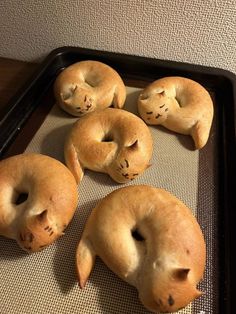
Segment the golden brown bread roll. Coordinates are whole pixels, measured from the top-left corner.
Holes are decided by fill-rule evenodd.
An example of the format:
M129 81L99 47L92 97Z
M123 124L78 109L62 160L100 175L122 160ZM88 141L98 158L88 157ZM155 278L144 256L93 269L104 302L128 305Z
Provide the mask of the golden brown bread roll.
M209 94L205 88L195 81L181 77L166 77L155 81L147 86L141 93L138 100L138 110L141 117L147 124L154 125L161 125L170 130L183 134L187 134L191 135L195 143L196 148L199 149L203 147L207 142L209 135L213 117L213 103Z
M122 108L126 98L126 88L119 74L111 67L103 63L96 61L86 60L88 61L83 61L73 64L61 72L57 78L54 85L54 92L57 102L60 107L71 115L80 117L92 111L104 109L112 105L116 108Z
M88 169L109 174L112 179L119 183L125 183L138 177L149 165L153 150L151 133L145 123L137 116L127 111L110 108L104 109L106 110L91 113L79 119L73 126L66 141L64 151L66 164L75 176L77 183L81 181L84 173L84 169Z
M63 234L63 232L71 220L76 209L78 196L77 189L77 185L71 172L60 162L50 157L38 154L21 154L5 159L0 162L0 235L16 240L20 247L28 252L34 252L39 251L50 244Z
M76 265L80 286L84 288L95 262L96 255L100 257L110 269L126 282L136 287L141 301L148 310L155 312L174 312L184 307L202 294L196 286L203 276L206 258L206 250L203 235L199 225L192 213L180 200L165 190L143 185L138 185L121 188L114 191L101 200L93 210L87 222L76 252Z

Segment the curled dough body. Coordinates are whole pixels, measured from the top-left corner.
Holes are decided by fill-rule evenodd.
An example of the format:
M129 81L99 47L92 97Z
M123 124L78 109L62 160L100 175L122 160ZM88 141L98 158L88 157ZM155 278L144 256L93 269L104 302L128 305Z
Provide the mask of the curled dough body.
M83 61L73 64L61 72L57 78L54 85L54 92L57 102L61 108L70 114L79 117L96 110L104 109L112 105L116 108L122 108L126 98L126 88L119 74L111 67L101 62L87 60L89 61Z
M77 207L77 185L72 174L63 164L53 158L38 154L21 154L5 159L0 162L0 235L16 240L21 248L29 252L34 252L39 251L53 242L61 235L71 220ZM25 198L20 200L20 196Z
M147 124L156 125L162 125L167 128L178 133L191 135L195 143L196 148L199 149L205 145L208 139L213 117L213 103L209 94L205 88L195 81L181 77L166 77L153 82L144 89L141 93L138 100L138 110L141 117Z
M95 262L96 254L100 257L110 269L125 281L137 288L141 302L151 311L172 312L184 307L195 298L200 296L201 292L196 287L203 275L205 265L206 253L205 244L201 229L191 211L177 198L165 190L143 185L137 185L118 189L111 193L99 202L88 219L81 239L77 248L76 259L77 270L80 286L84 287Z
M136 178L139 174L143 173L148 166L152 155L152 139L150 131L144 122L138 117L128 111L108 108L102 111L92 113L81 118L74 124L65 144L64 152L66 164L75 176L77 182L80 182L84 173L84 169L88 169L109 174L117 183L125 183Z

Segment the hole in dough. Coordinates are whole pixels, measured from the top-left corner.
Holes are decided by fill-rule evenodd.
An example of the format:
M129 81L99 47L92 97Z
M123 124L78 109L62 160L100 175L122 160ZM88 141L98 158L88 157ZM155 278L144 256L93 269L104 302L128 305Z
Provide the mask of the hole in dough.
M28 198L28 193L21 192L23 193L18 193L14 202L15 205L19 205L25 202Z
M95 87L95 84L93 83L91 83L91 81L87 79L86 78L84 82L91 87Z
M182 106L181 102L179 98L175 97L176 100L180 108L182 107Z
M140 242L145 240L145 239L141 234L137 228L133 229L131 232L132 236L135 240Z
M105 135L102 139L101 141L104 142L110 142L114 141L114 139L112 135L108 133L109 134L105 134Z

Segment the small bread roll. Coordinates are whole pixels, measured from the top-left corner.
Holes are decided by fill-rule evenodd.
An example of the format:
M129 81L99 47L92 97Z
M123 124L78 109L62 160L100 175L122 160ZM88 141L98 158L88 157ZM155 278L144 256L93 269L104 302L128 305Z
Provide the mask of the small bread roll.
M69 114L80 117L90 112L107 108L112 105L116 108L122 108L126 98L126 88L119 74L111 67L103 63L96 61L82 61L71 65L60 73L55 82L54 87L54 92L58 105Z
M183 134L191 135L195 143L195 147L199 149L203 148L207 142L211 127L213 116L213 103L209 94L205 88L195 81L181 77L167 77L155 81L147 86L141 93L138 100L138 110L141 117L147 124L154 125L161 125L172 131Z
M16 240L20 247L27 252L34 252L39 251L46 247L56 240L63 232L71 220L77 207L78 196L77 189L77 185L73 176L66 166L54 159L50 157L38 154L21 154L5 159L0 162L0 235Z
M80 287L84 287L92 270L97 254L107 266L123 280L137 288L140 300L147 309L154 312L174 312L186 306L193 300L202 294L196 286L203 276L206 259L206 247L201 229L191 211L177 198L165 190L143 185L138 185L117 189L102 199L93 210L87 222L76 251L76 264Z
M64 152L66 164L76 178L77 184L82 180L84 173L84 169L89 169L95 171L109 174L112 179L119 183L125 183L136 178L146 170L152 155L153 145L151 134L145 123L137 116L127 111L112 108L108 108L99 112L94 112L83 117L74 124L66 140Z

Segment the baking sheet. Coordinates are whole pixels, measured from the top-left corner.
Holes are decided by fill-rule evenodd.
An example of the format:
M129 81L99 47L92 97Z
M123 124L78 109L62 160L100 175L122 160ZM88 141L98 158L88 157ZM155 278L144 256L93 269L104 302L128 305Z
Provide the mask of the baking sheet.
M97 173L87 170L81 183L78 187L79 195L79 204L75 215L64 236L44 251L30 255L23 253L14 241L0 237L0 245L1 253L0 266L1 287L0 294L1 298L0 313L102 313L149 313L139 301L136 289L123 282L105 266L101 260L97 257L95 267L84 290L80 289L76 280L75 267L75 250L83 230L86 221L91 211L100 199L118 187L125 186L115 183L108 175ZM167 189L181 199L190 208L199 220L207 242L207 266L204 278L199 288L204 292L203 296L178 313L217 313L217 280L213 280L218 275L217 262L217 239L215 196L214 179L214 163L207 164L208 174L203 174L206 179L203 187L199 180L202 175L200 168L207 168L202 163L201 151L194 150L193 142L191 137L177 134L156 126L149 126L154 140L154 150L151 162L152 166L147 169L145 173L130 184L148 184ZM77 119L70 116L55 105L27 147L25 151L45 154L64 162L63 152L64 140L72 125ZM133 87L127 87L127 98L124 109L137 114L136 102L140 89ZM213 151L215 133L213 128L205 151Z

